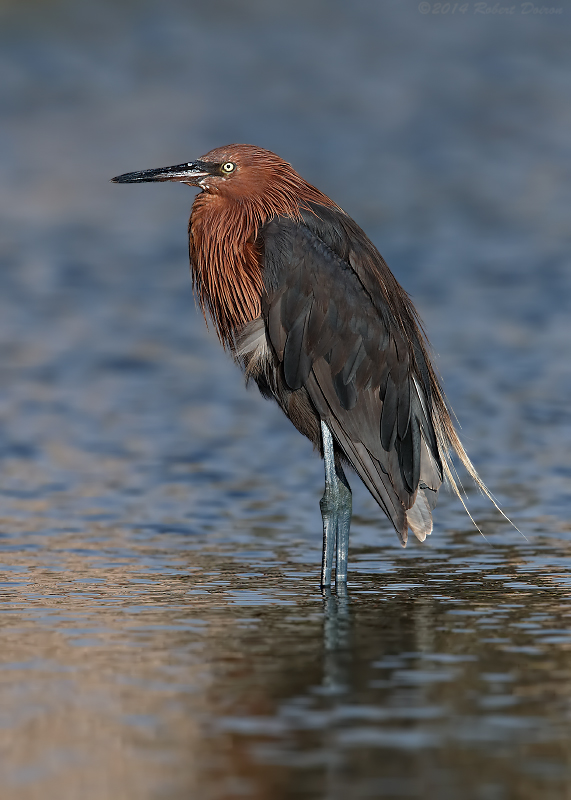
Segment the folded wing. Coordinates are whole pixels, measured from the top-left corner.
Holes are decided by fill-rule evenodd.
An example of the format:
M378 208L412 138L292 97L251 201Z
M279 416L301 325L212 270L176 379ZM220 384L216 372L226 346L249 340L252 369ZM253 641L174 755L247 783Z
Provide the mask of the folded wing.
M260 233L266 289L262 307L267 339L282 367L284 380L291 391L304 387L321 419L326 422L343 453L392 522L402 543L406 544L408 527L422 541L432 530L432 511L442 479L442 466L434 427L430 382L421 335L404 292L399 286L396 305L390 301L393 277L380 255L358 227L340 211L319 208L304 212L302 221L277 217L266 224Z

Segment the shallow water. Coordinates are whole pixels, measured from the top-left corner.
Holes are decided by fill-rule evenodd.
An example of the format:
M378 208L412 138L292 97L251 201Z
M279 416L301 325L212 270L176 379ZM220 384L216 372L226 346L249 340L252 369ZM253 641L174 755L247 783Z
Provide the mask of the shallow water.
M0 198L3 232L0 247L0 590L2 598L0 676L0 774L3 798L372 798L560 799L569 798L571 638L570 341L568 15L479 18L472 4L463 16L422 15L415 4L326 3L168 3L1 4ZM431 539L403 550L374 502L353 477L354 510L347 595L319 591L321 463L277 409L248 389L194 307L187 267L185 226L192 195L185 186L111 186L106 179L121 172L183 162L232 139L250 141L276 150L347 209L370 233L421 312L469 454L521 535L470 485L466 497L482 537L453 496L442 495Z

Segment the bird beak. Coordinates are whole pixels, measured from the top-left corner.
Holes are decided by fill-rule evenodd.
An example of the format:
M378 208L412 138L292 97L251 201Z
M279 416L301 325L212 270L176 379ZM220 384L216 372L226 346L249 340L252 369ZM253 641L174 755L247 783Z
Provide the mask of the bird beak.
M195 162L187 163L168 167L123 174L112 178L112 182L121 183L153 182L156 181L176 181L186 183L192 186L198 186L201 179L208 176L210 173L208 169L209 165L206 162L196 161Z

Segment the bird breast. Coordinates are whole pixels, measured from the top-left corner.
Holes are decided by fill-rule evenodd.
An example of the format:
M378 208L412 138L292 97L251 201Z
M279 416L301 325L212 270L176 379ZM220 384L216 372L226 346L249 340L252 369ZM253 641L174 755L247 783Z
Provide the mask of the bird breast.
M203 312L210 315L222 343L232 349L237 332L260 316L260 300L264 288L260 255L255 242L256 224L245 215L240 216L237 209L214 196L204 194L195 199L189 225L189 248L194 288Z

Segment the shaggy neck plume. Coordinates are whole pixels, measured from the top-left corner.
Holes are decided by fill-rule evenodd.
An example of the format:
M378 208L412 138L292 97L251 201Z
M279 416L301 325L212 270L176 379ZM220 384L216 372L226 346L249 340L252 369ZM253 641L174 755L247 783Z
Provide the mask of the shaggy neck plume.
M285 162L269 164L267 170L257 169L243 175L224 191L203 192L195 199L189 224L189 248L194 288L205 317L207 311L215 326L219 338L223 345L233 349L236 333L245 325L260 316L262 295L264 290L263 254L256 242L258 231L270 218L277 216L288 216L299 220L301 207L310 202L332 207L337 207L328 197L306 182Z

